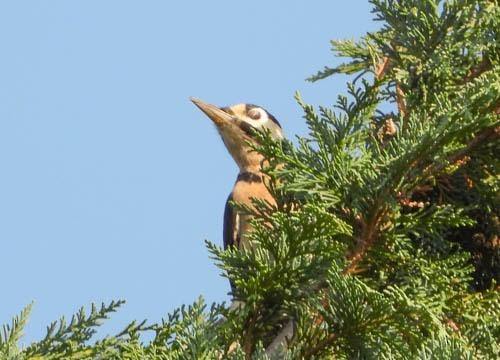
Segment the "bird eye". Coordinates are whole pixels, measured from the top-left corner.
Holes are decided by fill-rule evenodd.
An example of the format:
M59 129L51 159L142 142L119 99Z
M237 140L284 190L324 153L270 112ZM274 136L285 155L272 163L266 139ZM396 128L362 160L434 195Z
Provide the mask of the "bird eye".
M253 108L249 110L247 115L252 119L255 120L259 120L262 116L262 110L259 108Z

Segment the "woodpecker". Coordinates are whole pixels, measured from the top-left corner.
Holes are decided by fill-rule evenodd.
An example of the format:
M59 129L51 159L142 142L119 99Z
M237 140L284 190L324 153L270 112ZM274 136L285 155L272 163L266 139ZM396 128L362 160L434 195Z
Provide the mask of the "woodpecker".
M239 212L232 207L232 202L245 204L253 209L252 198L261 199L275 205L275 201L264 183L266 175L262 173L263 156L250 148L249 143L256 143L255 132L267 129L275 140L283 139L283 134L281 126L274 116L260 106L249 104L239 104L228 107L218 107L191 97L191 101L213 121L227 149L238 166L239 172L231 193L228 197L225 206L223 228L223 241L225 249L232 246L240 249L244 248L250 249L251 245L246 237L249 230L249 216Z
M284 138L281 126L274 116L262 107L251 104L239 104L228 107L218 107L194 98L189 99L213 121L226 147L238 166L239 172L232 190L226 201L224 213L223 230L223 241L225 249L232 246L239 248L246 248L251 249L252 245L246 237L250 228L248 215L239 213L232 205L233 202L245 204L253 209L252 198L262 199L272 204L277 204L265 185L266 175L262 173L263 156L251 149L250 144L257 142L255 135L257 131L268 130L275 140L280 140ZM286 342L293 337L294 329L294 321L290 320L273 340L266 350L267 354L274 354L279 348L286 346ZM233 301L232 308L241 306L239 301ZM234 283L230 287L235 290Z

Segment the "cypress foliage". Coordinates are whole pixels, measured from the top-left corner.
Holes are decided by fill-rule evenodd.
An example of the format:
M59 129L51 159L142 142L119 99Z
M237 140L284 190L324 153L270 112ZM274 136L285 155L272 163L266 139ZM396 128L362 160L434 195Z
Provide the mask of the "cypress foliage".
M269 186L277 200L277 208L257 201L257 210L242 209L254 215L253 250L224 250L211 243L206 244L215 262L236 285L234 296L243 306L205 305L201 298L192 305L177 310L159 324L132 323L121 333L89 344L96 326L122 303L93 307L88 317L82 309L68 324L63 320L50 326L46 338L21 350L17 346L30 306L0 335L0 359L245 359L415 359L498 358L500 354L500 301L498 284L500 273L499 213L500 95L500 8L496 0L371 0L376 20L381 21L381 30L367 34L358 41L332 41L333 52L349 60L338 67L326 67L308 80L318 81L338 73L353 74L345 96L339 96L335 107L315 109L296 95L310 133L292 142L275 143L265 134L261 134L258 149L270 160L266 172L272 177ZM265 352L266 347L291 319L294 325L294 337L277 352ZM155 334L149 343L142 342L139 335L148 330Z

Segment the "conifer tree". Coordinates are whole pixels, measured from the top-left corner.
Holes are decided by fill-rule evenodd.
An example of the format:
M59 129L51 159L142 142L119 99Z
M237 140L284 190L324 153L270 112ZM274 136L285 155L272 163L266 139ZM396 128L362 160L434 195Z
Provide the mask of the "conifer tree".
M46 338L21 350L17 344L30 307L5 328L0 337L0 359L416 359L498 358L500 354L500 301L498 283L500 275L499 213L500 121L500 8L496 0L371 0L375 19L381 23L380 30L364 35L359 41L331 41L335 54L348 59L344 64L318 72L309 79L314 82L339 73L353 75L345 95L339 96L335 107L315 109L297 94L310 134L295 141L274 142L263 132L258 150L269 160L266 170L272 180L269 186L278 201L276 207L257 201L255 210L241 207L254 215L254 229L250 237L256 246L250 250L223 249L211 243L207 245L213 259L235 286L233 296L245 304L235 308L219 305L206 306L201 298L192 305L175 311L158 324L132 323L121 333L89 344L96 326L122 303L93 307L88 317L82 309L68 324L63 320L50 326ZM291 320L294 326L293 337L276 350L269 351L269 344ZM138 335L149 330L155 334L150 342L143 343Z

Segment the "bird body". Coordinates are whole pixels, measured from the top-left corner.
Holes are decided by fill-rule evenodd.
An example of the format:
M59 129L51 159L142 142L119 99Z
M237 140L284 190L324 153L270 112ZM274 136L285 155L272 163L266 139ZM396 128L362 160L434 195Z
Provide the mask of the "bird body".
M250 144L256 142L255 133L266 129L276 139L283 139L281 127L275 117L261 107L251 104L240 104L220 108L197 99L190 98L194 104L204 112L214 123L226 147L238 166L239 173L230 195L226 202L224 214L223 243L225 248L233 246L240 249L244 248L250 249L251 245L246 236L250 230L249 221L251 217L247 214L242 213L234 208L233 203L244 204L251 209L254 207L252 199L260 199L272 204L276 203L265 184L266 176L262 171L263 156L251 148Z
M234 247L240 249L253 250L252 242L247 238L251 228L250 222L251 216L238 210L232 203L244 204L251 209L255 208L252 199L258 199L266 201L272 205L277 203L266 186L267 176L262 171L262 166L265 159L262 155L252 149L251 144L256 144L255 132L266 129L276 141L283 138L281 126L274 116L261 107L250 104L239 104L229 107L220 108L197 99L191 98L192 102L206 114L214 123L226 147L238 166L240 170L232 190L226 202L224 214L223 243L225 248ZM266 353L273 354L281 347L286 346L286 342L293 337L294 329L294 320L289 320L288 322L267 348ZM240 300L234 299L231 306L232 310L245 305ZM232 352L236 346L233 342L228 353ZM234 295L235 285L231 284Z
M252 198L264 200L273 205L275 204L275 200L269 192L263 181L262 177L254 173L244 173L239 175L226 202L224 214L224 227L223 236L225 248L234 245L239 248L244 247L248 249L252 246L245 236L250 230L249 222L250 216L234 210L232 203L244 204L248 206L252 209L253 207Z

